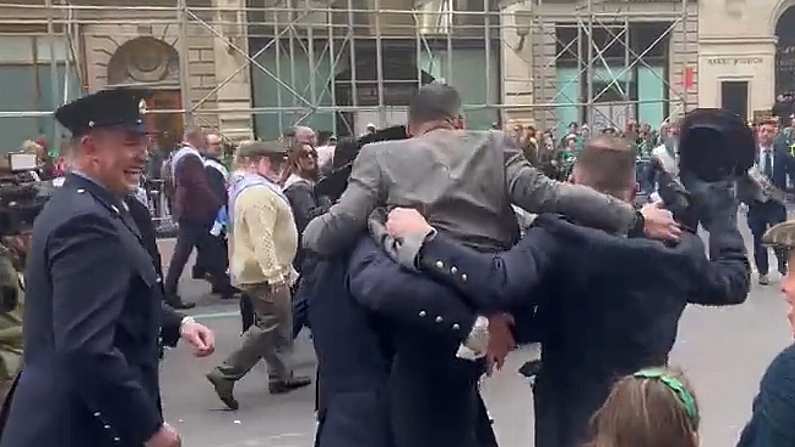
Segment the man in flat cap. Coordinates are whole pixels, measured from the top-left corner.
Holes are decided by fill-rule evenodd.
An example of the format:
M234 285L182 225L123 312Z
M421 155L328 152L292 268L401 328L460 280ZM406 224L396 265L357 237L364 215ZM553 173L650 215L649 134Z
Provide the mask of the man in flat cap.
M24 321L25 350L22 373L11 403L10 413L0 447L57 446L80 447L87 446L176 447L181 443L178 433L163 420L160 406L158 370L160 339L172 346L181 336L195 347L198 355L208 355L214 350L211 331L163 306L161 281L124 199L137 188L146 161L145 134L139 108L142 92L126 90L109 90L86 96L60 108L54 117L72 132L72 170L35 222L26 273L27 287Z
M298 241L296 226L289 202L277 183L286 164L287 147L279 142L252 142L241 145L238 156L242 161L246 173L230 185L228 208L231 231L229 240L230 248L230 268L233 284L251 298L256 322L244 332L241 346L207 375L220 399L233 411L239 407L233 396L234 383L245 375L262 357L267 361L269 372L269 389L272 394L284 393L311 384L310 378L293 376L289 358L292 345L291 287L297 279L297 273L293 267Z

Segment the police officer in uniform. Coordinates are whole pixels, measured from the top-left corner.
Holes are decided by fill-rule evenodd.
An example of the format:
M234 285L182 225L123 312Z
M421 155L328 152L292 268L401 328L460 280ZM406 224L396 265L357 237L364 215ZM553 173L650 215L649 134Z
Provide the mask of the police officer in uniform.
M196 355L207 355L213 351L212 334L205 327L162 307L162 288L148 251L123 199L137 187L146 159L144 132L139 108L142 92L127 90L108 90L85 97L59 108L54 117L73 133L72 172L44 208L34 226L26 273L27 283L25 313L23 370L11 403L10 413L0 447L55 446L116 446L179 447L181 438L163 419L159 403L158 366L159 339L173 346L180 336L196 348Z

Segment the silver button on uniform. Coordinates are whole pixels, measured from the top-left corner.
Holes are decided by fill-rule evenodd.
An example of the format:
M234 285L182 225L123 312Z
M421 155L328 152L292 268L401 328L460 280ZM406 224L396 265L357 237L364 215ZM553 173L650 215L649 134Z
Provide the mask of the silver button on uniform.
M435 263L435 265L439 270L444 269L444 263L440 260Z
M458 268L454 266L453 266L450 271L452 272L450 273L454 275L457 274L458 270Z
M439 323L443 322L443 318L441 316L437 316L435 319L436 324L437 323Z
M461 276L461 280L464 282L466 282L468 278L466 274L462 274Z
M460 325L456 323L452 325L452 329L456 331L460 329Z
M419 316L421 317L425 317L427 314L427 312L423 310L419 312Z

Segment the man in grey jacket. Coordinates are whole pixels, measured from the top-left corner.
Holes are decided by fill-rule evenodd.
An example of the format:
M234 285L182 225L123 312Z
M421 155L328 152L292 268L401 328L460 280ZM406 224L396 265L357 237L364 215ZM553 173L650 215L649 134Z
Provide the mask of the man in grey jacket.
M303 235L303 246L321 255L333 255L350 246L367 226L367 219L372 211L380 206L417 208L436 228L474 248L490 251L510 248L517 240L518 230L512 203L532 213L549 212L566 214L584 224L622 233L636 228L652 238L677 239L681 231L669 212L651 207L636 213L630 205L586 187L553 181L533 168L513 141L500 131L464 131L460 96L453 87L435 83L421 88L409 108L409 133L413 137L407 140L383 142L365 146L355 161L347 188L338 202L328 212L310 222Z

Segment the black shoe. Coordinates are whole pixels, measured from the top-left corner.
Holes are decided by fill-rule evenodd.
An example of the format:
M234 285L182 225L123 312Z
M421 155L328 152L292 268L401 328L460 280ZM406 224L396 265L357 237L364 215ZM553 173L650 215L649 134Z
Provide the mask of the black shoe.
M283 394L299 388L306 387L312 383L311 378L298 376L299 377L292 377L286 380L273 382L269 383L269 390L271 394Z
M237 410L240 406L233 395L234 386L235 382L234 381L223 378L217 370L213 370L205 376L213 386L218 397L230 410Z
M173 295L166 298L164 302L174 309L179 310L184 310L194 308L196 305L196 303L190 302L190 303L182 301L182 299L177 295Z

